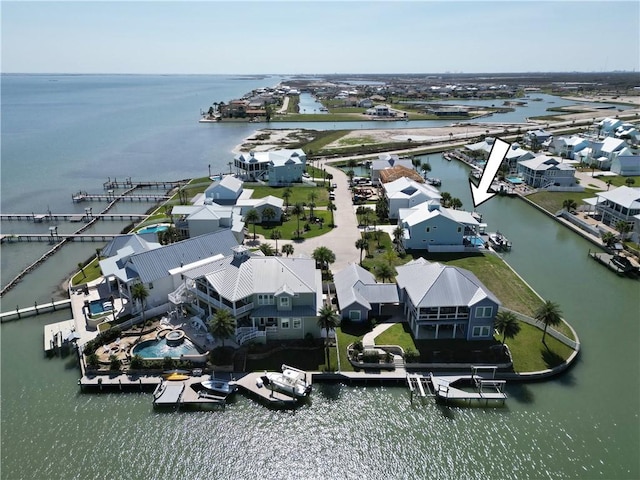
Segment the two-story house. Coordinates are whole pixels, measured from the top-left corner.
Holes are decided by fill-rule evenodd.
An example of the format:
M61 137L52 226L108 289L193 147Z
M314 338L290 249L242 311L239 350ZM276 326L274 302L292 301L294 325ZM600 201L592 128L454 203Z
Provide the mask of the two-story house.
M282 149L268 152L246 152L237 154L234 158L234 165L239 175L248 180L268 180L270 186L288 185L295 182L301 182L306 164L306 153L301 149Z
M632 230L631 236L640 232L635 231L636 223L636 216L640 215L640 187L631 188L624 185L609 191L598 192L597 197L584 199L584 202L594 207L595 213L601 217L603 224L615 227L620 220L626 222Z
M434 263L430 263L423 258L419 258L396 268L398 274L396 278L399 291L400 301L404 303L404 310L415 339L448 339L489 340L493 338L495 317L500 303L493 293L487 289L473 273L461 268Z
M575 168L569 164L545 155L539 155L531 159L519 162L518 167L518 172L526 183L534 188L563 187L576 187L575 172Z
M315 260L308 258L291 258L252 255L247 247L237 246L232 249L232 254L198 265L181 273L185 285L178 287L171 297L173 304L187 303L202 318L207 318L220 309L228 310L237 320L236 343L240 345L247 341L255 339L259 341L290 339L302 339L309 334L318 337L321 331L317 323L318 310L322 307L322 295L321 272L315 266Z
M411 159L406 158L400 159L397 155L384 153L379 155L378 159L371 161L370 172L372 185L379 185L382 171L400 166L401 166L414 171Z
M438 190L432 186L402 177L394 181L383 184L384 192L389 208L389 218L394 219L399 218L399 210L402 208L410 208L422 203L427 202L434 206L440 204L441 196Z

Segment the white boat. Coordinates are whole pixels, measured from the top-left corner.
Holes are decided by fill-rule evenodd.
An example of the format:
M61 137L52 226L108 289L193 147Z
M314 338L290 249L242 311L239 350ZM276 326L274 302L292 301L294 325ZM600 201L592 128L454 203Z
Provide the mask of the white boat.
M229 381L221 379L211 378L212 379L201 382L201 384L204 388L208 390L219 394L228 395L235 392L237 389L237 384L233 381Z
M497 232L488 234L489 241L494 249L500 251L506 251L511 249L512 245L510 241L503 235L499 231Z
M264 382L266 387L283 392L298 398L302 398L308 396L313 386L307 382L307 372L282 364L282 372L269 372L264 375L269 380Z

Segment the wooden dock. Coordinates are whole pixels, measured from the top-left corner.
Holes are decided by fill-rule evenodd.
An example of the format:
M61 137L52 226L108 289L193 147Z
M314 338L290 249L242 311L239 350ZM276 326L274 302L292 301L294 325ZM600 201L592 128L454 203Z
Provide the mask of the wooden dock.
M188 180L168 181L141 181L134 184L129 177L122 181L118 181L116 177L112 181L109 176L107 181L103 183L103 188L106 190L135 187L136 188L144 188L148 189L152 188L169 190L188 183Z
M94 241L106 242L118 237L128 235L126 234L111 234L107 233L103 234L95 234L73 233L66 234L56 233L43 234L29 233L18 233L14 234L8 234L3 237L2 242L11 243L27 241L25 242L47 242L52 244L64 241L96 242Z
M47 354L57 351L62 348L63 345L71 340L70 338L64 338L75 331L75 321L72 319L47 325L44 326L44 352Z
M76 223L80 221L88 221L94 218L101 220L123 221L128 220L132 221L137 220L145 220L149 215L143 214L126 213L118 214L106 214L102 213L98 214L86 213L85 214L79 213L31 213L27 214L23 213L12 213L8 214L4 213L0 215L0 221L31 221L35 223L39 223L53 221L68 221Z
M0 322L3 322L11 320L19 319L25 316L39 315L40 313L59 310L65 308L71 308L71 299L63 299L65 300L53 301L52 299L51 303L41 304L34 303L32 307L20 308L18 305L15 310L0 313Z
M282 407L293 407L299 404L299 400L292 396L277 390L273 390L263 384L260 380L264 373L255 372L251 372L236 380L236 384L244 391L259 399L261 401L271 406ZM309 379L313 376L309 375Z
M590 249L588 255L599 263L605 266L620 276L638 277L640 273L640 268L632 263L627 257L622 257L619 255L614 255L607 253L591 252Z

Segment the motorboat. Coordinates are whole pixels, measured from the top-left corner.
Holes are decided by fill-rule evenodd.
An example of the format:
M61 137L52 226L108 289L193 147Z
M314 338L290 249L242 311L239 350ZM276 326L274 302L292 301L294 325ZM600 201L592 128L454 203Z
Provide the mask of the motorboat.
M307 382L307 376L306 372L283 364L281 368L282 372L267 372L263 378L263 382L267 388L271 388L293 396L297 398L303 398L309 395L313 386Z
M237 389L237 385L235 381L229 381L212 377L210 380L202 381L201 384L205 389L218 394L228 395L234 393Z
M489 233L488 235L489 241L491 245L495 250L500 251L506 251L511 249L512 245L510 241L502 234L498 231L499 232Z

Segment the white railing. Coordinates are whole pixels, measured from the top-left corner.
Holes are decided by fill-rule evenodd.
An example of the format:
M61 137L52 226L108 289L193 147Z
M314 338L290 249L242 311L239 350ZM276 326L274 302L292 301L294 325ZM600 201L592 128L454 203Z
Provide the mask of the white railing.
M186 303L187 298L185 294L186 292L186 286L183 282L175 291L168 294L169 301L175 305L179 305L182 303Z
M236 329L236 342L239 346L253 339L266 336L266 331L262 331L255 327L241 327Z

